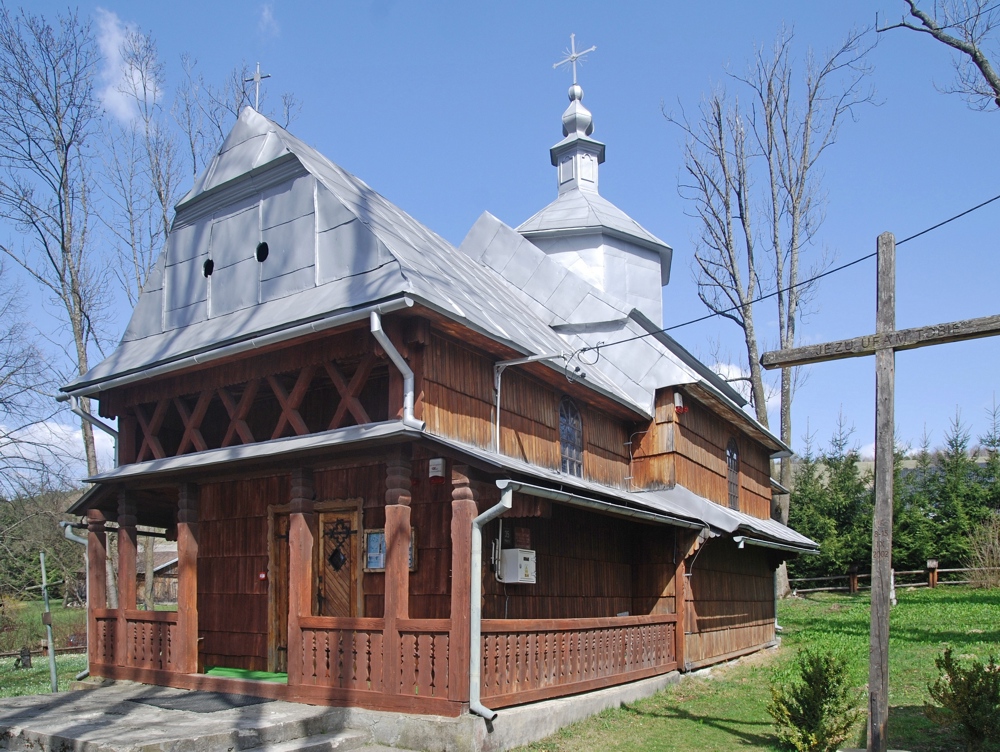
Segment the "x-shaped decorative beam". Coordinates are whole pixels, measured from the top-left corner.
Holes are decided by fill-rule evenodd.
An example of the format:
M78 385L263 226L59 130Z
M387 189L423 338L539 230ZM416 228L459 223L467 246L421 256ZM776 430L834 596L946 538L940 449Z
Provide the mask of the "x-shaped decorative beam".
M166 414L166 410L169 404L169 399L161 399L156 404L151 418L147 419L140 405L135 405L135 411L136 419L143 433L143 439L135 462L141 462L147 459L147 452L151 459L160 459L165 457L165 453L159 440L158 435Z
M300 372L291 393L286 393L279 381L273 376L268 376L267 380L281 407L282 412L270 439L279 439L286 425L290 425L297 435L304 435L311 432L299 413L298 409L310 385L316 368L313 364L303 368Z
M218 389L219 398L229 414L230 424L220 446L225 447L230 445L238 433L242 444L251 444L256 441L246 421L260 385L260 379L254 379L247 383L238 404L237 404L228 390L222 387Z
M199 394L194 410L189 412L186 403L180 398L174 398L173 402L184 424L185 428L176 453L178 456L184 454L191 445L197 451L204 451L208 449L207 445L201 432L200 427L210 404L213 395L210 389Z
M340 395L341 400L329 425L330 430L340 427L347 412L350 411L358 425L362 425L371 422L370 418L358 399L373 366L375 361L374 354L369 353L359 364L348 385L334 363L330 362L324 363L327 374Z

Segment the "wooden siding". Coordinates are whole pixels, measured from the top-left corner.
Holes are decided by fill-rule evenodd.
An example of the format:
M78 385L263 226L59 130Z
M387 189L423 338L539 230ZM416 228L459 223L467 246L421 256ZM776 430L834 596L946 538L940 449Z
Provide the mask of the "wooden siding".
M484 448L492 448L495 442L493 374L494 358L466 347L433 331L424 355L423 394L423 417L430 432L460 440ZM558 408L562 393L519 369L508 369L503 373L501 391L501 453L543 467L557 470L560 466L559 423ZM628 474L628 425L581 401L576 400L582 419L584 438L583 474L586 478L615 487L622 487Z
M536 551L537 584L505 585L497 582L489 562L489 542L496 539L500 527L498 522L491 523L484 532L483 617L487 619L566 619L612 617L624 612L641 615L673 613L673 534L669 529L645 525L553 504L550 517L503 518L503 527L529 529L531 548Z
M728 489L726 455L726 446L731 438L735 438L739 449L740 465L740 488L739 511L763 519L770 518L771 497L768 453L766 449L745 435L734 431L731 426L692 398L685 398L686 412L675 417L676 482L696 493L717 503L728 506Z
M414 480L411 504L411 526L417 530L417 569L409 574L409 614L410 618L429 619L449 618L450 614L451 514L451 485L428 485L428 458L422 457L413 460L412 473ZM315 475L317 501L351 498L363 498L363 529L385 528L385 466L382 462L318 470ZM381 572L364 572L363 577L364 617L382 618L384 612L385 575Z
M198 612L201 661L207 666L223 666L253 670L267 670L268 608L268 583L258 575L268 570L267 505L286 503L289 493L287 475L202 485L199 512Z
M765 552L751 547L740 550L731 540L718 539L707 542L697 558L688 560L689 576L687 580L685 611L685 655L688 666L703 665L763 646L774 639L774 600L773 569Z

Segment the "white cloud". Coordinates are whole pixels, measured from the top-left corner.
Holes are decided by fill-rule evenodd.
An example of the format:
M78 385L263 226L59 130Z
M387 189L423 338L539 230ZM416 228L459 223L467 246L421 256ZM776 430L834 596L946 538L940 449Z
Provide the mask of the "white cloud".
M258 30L264 36L270 36L272 37L280 35L280 27L275 17L272 3L262 3L259 9L258 22Z
M748 403L744 408L750 415L755 415L755 411L750 404L751 389L749 380L741 380L749 378L749 371L738 364L723 362L717 362L711 366L711 370L717 374L745 399ZM765 403L769 415L777 411L780 406L780 392L776 389L769 389L765 381Z
M99 76L98 95L104 107L112 116L126 123L137 117L137 110L135 104L131 97L123 92L127 87L127 78L129 74L125 67L121 54L122 46L132 26L123 22L116 13L99 7L96 11L97 27L97 41L103 60Z
M16 441L0 448L0 464L13 465L9 472L26 481L31 480L33 475L38 475L37 469L43 468L54 477L60 477L70 484L75 484L88 475L80 423L66 423L55 420L47 420L16 431L11 437ZM114 468L114 440L110 435L95 429L94 435L99 471ZM10 485L17 485L17 478L9 478ZM1 434L4 426L0 426Z

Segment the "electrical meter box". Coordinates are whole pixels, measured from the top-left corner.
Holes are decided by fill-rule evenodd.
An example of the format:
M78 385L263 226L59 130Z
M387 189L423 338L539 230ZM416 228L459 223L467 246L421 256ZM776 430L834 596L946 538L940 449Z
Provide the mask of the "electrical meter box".
M535 550L512 548L501 550L499 580L509 584L536 584L536 554Z

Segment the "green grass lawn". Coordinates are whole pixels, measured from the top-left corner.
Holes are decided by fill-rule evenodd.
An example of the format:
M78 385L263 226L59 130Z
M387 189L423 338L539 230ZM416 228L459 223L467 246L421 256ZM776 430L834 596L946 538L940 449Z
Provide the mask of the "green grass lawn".
M848 660L852 683L858 688L860 704L864 703L861 693L867 682L869 606L867 595L816 594L810 597L785 601L779 606L779 620L784 628L782 648L746 658L736 664L714 670L712 677L692 677L651 698L599 714L520 751L577 752L596 750L696 752L741 749L779 750L767 710L770 683L777 677L788 677L793 657L802 646L841 652ZM984 658L991 653L1000 656L1000 591L978 591L958 587L899 591L899 605L892 610L890 632L890 747L915 752L939 752L964 749L958 737L931 724L923 715L923 703L928 700L927 685L936 675L934 659L949 644L958 656ZM860 726L849 743L864 747L863 730Z
M46 638L45 628L42 623L43 604L41 600L35 601L16 601L4 599L3 610L0 620L0 653L14 651L27 646L36 651ZM50 600L50 609L52 614L54 640L57 648L67 647L86 643L86 611L82 608L63 608L61 600Z
M0 658L0 697L12 697L22 695L49 693L51 688L48 659L44 656L32 656L32 669L14 669L15 658ZM70 683L78 673L87 668L87 660L85 654L63 654L56 656L58 687L61 692L68 689Z

